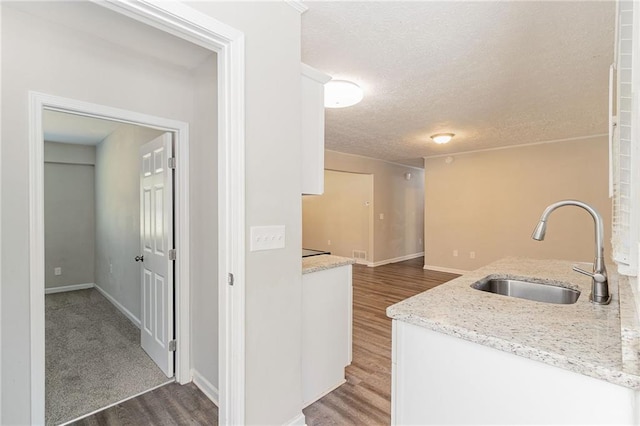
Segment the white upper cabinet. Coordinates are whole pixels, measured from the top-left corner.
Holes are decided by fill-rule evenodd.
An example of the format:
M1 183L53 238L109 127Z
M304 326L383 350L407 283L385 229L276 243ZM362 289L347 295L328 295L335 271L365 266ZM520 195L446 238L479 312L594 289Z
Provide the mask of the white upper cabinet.
M312 194L321 195L324 191L324 85L331 77L305 64L301 64L302 96L302 104L301 108L302 122L301 170L302 176L302 194Z

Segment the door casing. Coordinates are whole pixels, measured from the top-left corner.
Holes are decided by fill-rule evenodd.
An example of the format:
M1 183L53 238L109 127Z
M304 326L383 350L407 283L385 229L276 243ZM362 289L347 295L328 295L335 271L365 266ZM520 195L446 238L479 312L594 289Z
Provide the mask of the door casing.
M32 424L44 424L45 354L44 285L44 148L42 114L44 109L149 127L175 134L175 148L176 168L174 189L175 209L174 225L175 233L175 246L179 254L175 262L175 331L177 343L175 377L180 384L191 382L190 361L190 273L189 264L190 260L189 207L189 127L188 123L91 103L34 92L29 92L30 114L30 142L31 153L30 157L31 226L30 244L31 248L31 382Z
M155 2L147 0L122 1L106 0L96 4L216 52L217 56L218 120L218 254L219 382L219 425L244 424L245 394L245 241L244 84L244 33L178 2ZM179 165L188 160L188 129L183 123L171 120L155 123L155 117L30 91L29 104L30 290L31 424L45 424L44 374L45 370L44 333L44 229L43 146L42 115L44 107L66 112L118 119L120 113L127 116L122 121L173 131L176 135L176 157ZM176 381L187 384L191 379L189 351L189 318L183 319L183 315L188 314L189 296L189 233L188 212L189 180L188 167L181 166L176 171L176 246L180 251L176 263L176 305L178 348L176 356ZM228 283L229 274L233 274L233 288Z

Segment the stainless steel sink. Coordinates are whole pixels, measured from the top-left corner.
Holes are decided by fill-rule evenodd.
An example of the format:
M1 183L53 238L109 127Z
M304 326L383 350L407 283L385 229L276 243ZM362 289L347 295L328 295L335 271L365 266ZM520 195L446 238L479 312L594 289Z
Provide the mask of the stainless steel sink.
M493 278L486 280L482 280L471 285L472 288L483 291L513 297L548 303L563 304L571 304L576 303L580 295L580 291L569 288L547 284L515 279Z

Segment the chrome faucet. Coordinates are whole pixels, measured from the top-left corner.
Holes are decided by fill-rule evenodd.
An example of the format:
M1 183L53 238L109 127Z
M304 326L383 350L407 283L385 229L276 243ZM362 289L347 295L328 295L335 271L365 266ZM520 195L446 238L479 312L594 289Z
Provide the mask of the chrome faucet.
M563 200L549 205L544 211L532 235L533 240L542 241L545 235L548 217L557 208L570 205L580 207L584 209L591 214L595 225L595 235L596 255L593 266L593 272L588 272L574 265L573 270L592 278L592 292L590 298L592 303L605 305L610 303L611 297L608 287L608 282L606 269L604 261L603 222L601 215L595 209L589 205L580 201L574 200Z

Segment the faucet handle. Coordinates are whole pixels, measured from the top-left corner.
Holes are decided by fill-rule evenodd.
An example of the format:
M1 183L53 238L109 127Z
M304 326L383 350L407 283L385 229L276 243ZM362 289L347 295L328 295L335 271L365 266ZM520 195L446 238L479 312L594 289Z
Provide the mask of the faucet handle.
M605 282L607 279L605 275L601 273L597 272L590 272L580 268L578 266L574 265L572 268L574 271L590 277L595 281L598 282Z

